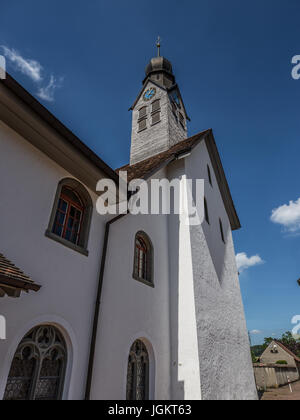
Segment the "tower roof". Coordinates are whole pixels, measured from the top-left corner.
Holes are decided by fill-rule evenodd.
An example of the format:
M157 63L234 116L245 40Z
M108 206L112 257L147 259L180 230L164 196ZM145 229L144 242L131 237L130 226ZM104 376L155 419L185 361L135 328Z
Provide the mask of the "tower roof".
M172 63L164 57L160 55L160 46L161 48L160 40L159 36L156 44L157 48L157 56L152 58L146 67L145 72L146 77L143 82L144 83L149 79L153 80L157 80L163 86L169 88L175 83L175 77L173 73Z
M165 72L173 76L173 71L171 62L164 57L160 56L159 56L152 58L150 62L148 64L145 70L146 77L150 76L152 73L161 72Z

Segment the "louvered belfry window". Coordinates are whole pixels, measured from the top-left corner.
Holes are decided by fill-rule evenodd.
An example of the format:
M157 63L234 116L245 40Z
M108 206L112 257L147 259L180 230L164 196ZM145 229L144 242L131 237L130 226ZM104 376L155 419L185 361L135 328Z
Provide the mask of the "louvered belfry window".
M144 118L147 116L147 107L144 107L140 109L139 114L139 119Z
M139 131L143 130L147 128L147 107L143 107L139 110L138 125L138 129Z
M184 117L180 111L179 114L179 121L182 127L185 128L185 124Z
M67 352L65 342L61 334L55 327L48 325L43 325L35 328L28 333L23 339L19 345L13 359L8 378L4 396L4 400L59 400L62 396L67 359Z
M161 118L161 112L160 99L156 99L152 104L152 125L157 123L160 122Z
M146 119L142 119L144 120L139 121L138 126L139 124L139 131L146 129L147 127Z
M160 110L160 100L158 99L159 100L155 100L152 104L152 112L156 112Z
M160 112L156 112L158 113L153 114L152 119L152 124L154 124L160 122L161 118L160 116Z
M130 350L128 361L127 381L126 398L128 400L149 400L149 357L148 352L144 343L140 340L136 340L132 346Z

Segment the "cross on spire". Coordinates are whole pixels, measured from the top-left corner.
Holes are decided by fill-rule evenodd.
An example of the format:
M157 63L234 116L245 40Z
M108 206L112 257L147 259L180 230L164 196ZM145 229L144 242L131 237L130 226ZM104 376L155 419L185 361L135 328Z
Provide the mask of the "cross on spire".
M158 57L160 57L160 51L161 43L161 39L159 35L156 42L156 44L158 51Z

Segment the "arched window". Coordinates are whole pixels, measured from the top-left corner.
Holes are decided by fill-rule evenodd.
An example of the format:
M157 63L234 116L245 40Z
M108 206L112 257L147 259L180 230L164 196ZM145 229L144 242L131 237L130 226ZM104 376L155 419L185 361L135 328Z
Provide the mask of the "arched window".
M220 231L222 241L225 243L225 239L224 234L223 225L221 219L219 219Z
M149 285L153 286L153 248L150 240L148 236L143 232L137 232L135 239L135 248L134 265L134 269L133 276L136 280L141 281Z
M93 208L93 204L89 194L85 188L75 179L68 178L63 180L59 183L51 216L49 226L46 232L46 236L56 240L88 256L87 246L92 213Z
M74 191L68 187L63 187L61 193L56 214L52 231L55 234L77 245L79 241L79 237L84 215L84 206L78 194Z
M67 359L67 352L64 339L61 334L55 327L48 325L43 325L35 328L28 333L20 343L14 356L8 378L4 396L4 400L59 400L62 396L64 381Z
M205 219L208 224L210 224L208 209L207 202L206 198L204 198L204 205Z
M136 340L132 346L130 350L128 361L127 379L126 400L149 400L149 357L148 352L144 343L140 340Z
M211 173L209 165L207 165L208 179L211 186L212 186L212 182Z

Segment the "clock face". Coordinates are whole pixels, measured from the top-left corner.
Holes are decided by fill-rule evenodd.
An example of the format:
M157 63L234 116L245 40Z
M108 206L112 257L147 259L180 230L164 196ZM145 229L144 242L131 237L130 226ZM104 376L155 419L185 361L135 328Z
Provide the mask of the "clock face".
M156 93L156 89L154 88L149 88L149 89L145 91L144 96L143 96L145 101L149 101L150 100L154 97Z

